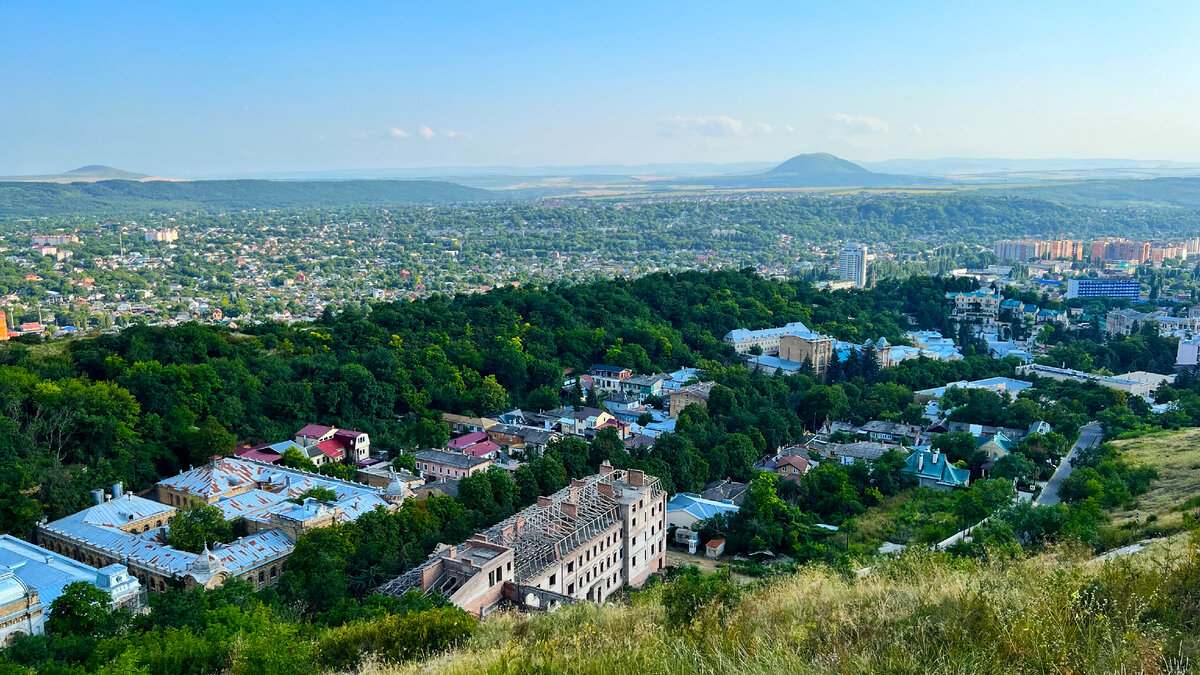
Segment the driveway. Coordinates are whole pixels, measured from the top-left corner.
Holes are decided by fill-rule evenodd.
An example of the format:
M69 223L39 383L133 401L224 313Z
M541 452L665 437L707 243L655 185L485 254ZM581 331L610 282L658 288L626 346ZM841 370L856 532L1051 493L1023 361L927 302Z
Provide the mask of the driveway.
M1037 499L1034 505L1050 505L1057 504L1060 500L1058 494L1061 484L1074 470L1073 462L1081 450L1098 444L1103 439L1103 434L1100 424L1094 421L1080 427L1079 437L1067 455L1062 461Z

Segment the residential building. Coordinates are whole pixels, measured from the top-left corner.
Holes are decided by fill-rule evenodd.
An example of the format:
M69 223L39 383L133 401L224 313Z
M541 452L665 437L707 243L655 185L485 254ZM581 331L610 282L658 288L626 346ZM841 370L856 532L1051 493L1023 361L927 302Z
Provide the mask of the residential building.
M977 444L978 450L983 452L987 457L989 462L994 462L1011 453L1017 444L1003 433L997 433L989 437L979 438Z
M370 443L369 435L363 432L310 423L295 433L295 443L305 449L311 460L318 466L331 461L343 461L355 463L369 458Z
M909 455L906 460L906 465L902 472L916 478L920 486L947 491L952 490L957 487L968 487L970 480L970 471L966 469L960 469L953 466L945 455L935 450L921 448Z
M702 498L715 501L731 503L739 507L743 503L748 485L744 483L728 479L713 481L705 485L700 494Z
M602 392L616 392L622 390L622 382L632 376L631 369L601 364L595 364L589 369L588 374L592 379L593 384L596 390Z
M954 320L961 322L965 321L987 325L995 324L999 311L1001 296L992 289L982 289L974 291L957 293L953 292L946 293L946 299L952 301L953 305L951 315Z
M492 463L491 459L458 452L448 452L440 450L429 449L418 451L414 455L418 472L428 480L433 480L445 478L462 478L487 469Z
M1104 278L1097 278L1093 279L1074 279L1068 280L1067 299L1102 297L1121 299L1138 300L1141 292L1141 287L1139 281L1132 279Z
M442 418L445 423L449 425L452 431L459 434L480 431L486 431L489 427L498 423L496 420L485 418L467 416L448 413L443 413Z
M485 616L506 601L520 607L547 609L584 600L602 602L626 585L640 587L651 574L665 567L666 521L666 499L657 479L639 470L617 470L605 462L597 474L572 481L570 485L458 545L438 548L425 563L378 588L381 593L398 597L411 590L441 593L457 606L474 615Z
M1168 259L1186 260L1188 253L1186 248L1182 246L1156 246L1150 248L1150 261L1156 265L1160 266Z
M857 431L867 436L870 440L889 443L916 445L920 438L922 427L896 422L891 422L876 420L872 420L861 426Z
M670 394L669 403L669 416L676 419L681 411L689 404L696 404L706 409L711 391L715 384L714 382L704 382L685 387Z
M1105 237L1092 242L1090 258L1094 261L1129 261L1140 265L1150 260L1150 246L1148 242L1130 240L1118 237Z
M648 396L663 396L665 383L671 378L666 374L651 374L649 375L634 375L621 381L620 386L622 392L635 398L640 402Z
M1027 262L1031 260L1047 258L1052 259L1064 258L1076 260L1082 259L1084 251L1083 242L1068 240L1025 240L1003 240L995 242L994 250L1001 263L1010 262Z
M865 245L848 245L839 252L838 261L838 272L842 280L851 282L854 287L865 287L867 283L867 264L868 250Z
M164 242L169 243L178 240L179 234L178 230L173 228L158 230L149 230L144 234L145 241L152 242Z
M798 321L789 323L782 327L757 330L735 329L726 334L723 339L725 343L733 346L738 354L746 354L751 352L754 347L758 347L762 354L769 355L777 355L779 351L780 338L785 335L808 334L812 333L804 323Z
M698 494L682 492L675 495L666 503L666 526L669 528L673 526L694 529L695 524L709 519L719 515L733 514L740 510L738 506L730 502L707 499Z

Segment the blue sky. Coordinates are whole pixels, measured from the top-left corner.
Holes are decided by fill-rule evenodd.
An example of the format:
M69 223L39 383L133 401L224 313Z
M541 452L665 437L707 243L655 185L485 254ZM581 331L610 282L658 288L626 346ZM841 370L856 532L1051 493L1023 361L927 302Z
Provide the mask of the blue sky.
M1200 161L1200 2L987 3L938 2L554 3L442 2L410 3L174 3L0 2L0 174L55 172L94 162L160 175L190 176L242 172L431 166L766 161L822 150L859 160L948 157L1111 157Z

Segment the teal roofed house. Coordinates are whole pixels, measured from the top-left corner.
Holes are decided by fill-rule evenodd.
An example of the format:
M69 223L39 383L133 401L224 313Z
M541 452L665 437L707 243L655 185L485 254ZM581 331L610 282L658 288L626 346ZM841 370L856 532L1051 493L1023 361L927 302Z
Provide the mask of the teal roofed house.
M920 486L948 491L958 487L968 487L970 479L970 472L966 469L960 469L953 466L945 455L937 451L926 449L920 449L908 456L903 472L916 478Z
M994 462L1004 456L1009 455L1017 444L1000 432L998 432L991 437L978 439L977 447L987 455L989 461Z

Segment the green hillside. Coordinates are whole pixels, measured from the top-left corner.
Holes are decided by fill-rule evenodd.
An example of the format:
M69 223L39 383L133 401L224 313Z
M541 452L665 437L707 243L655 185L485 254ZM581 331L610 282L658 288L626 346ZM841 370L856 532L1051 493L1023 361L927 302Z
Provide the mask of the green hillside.
M168 181L139 182L122 180L106 180L88 183L0 182L0 216L34 216L79 213L97 214L142 211L153 209L173 210L275 209L356 206L382 206L417 203L445 203L483 201L496 198L492 192L447 182L395 180L306 181L229 180L172 182Z

